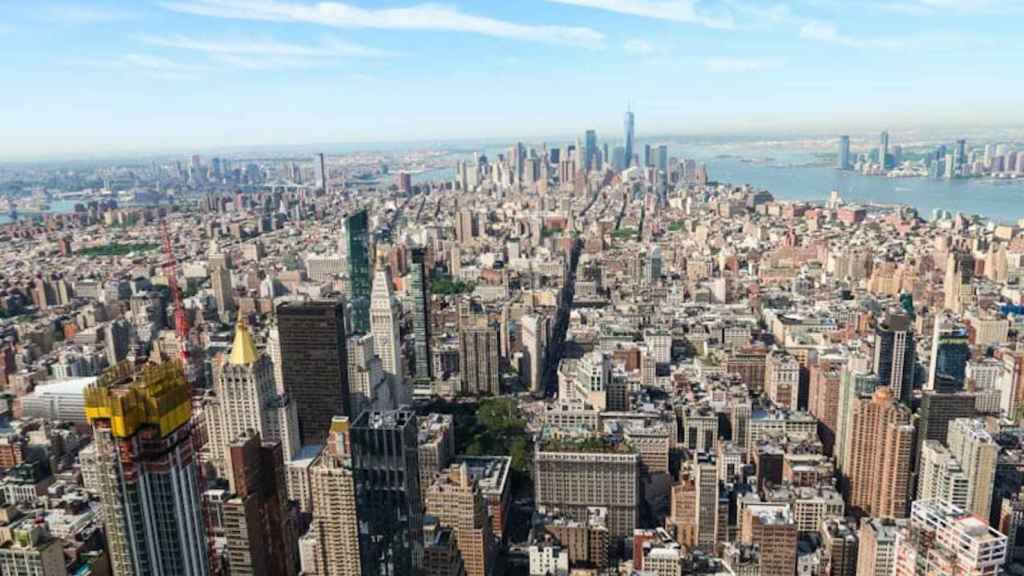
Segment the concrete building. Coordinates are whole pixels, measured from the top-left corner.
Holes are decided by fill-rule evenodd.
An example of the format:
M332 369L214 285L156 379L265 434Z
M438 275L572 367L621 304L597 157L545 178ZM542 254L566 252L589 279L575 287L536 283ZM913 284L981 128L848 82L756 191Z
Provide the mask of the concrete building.
M439 520L441 524L454 530L459 551L462 558L467 576L488 576L491 572L496 549L484 499L465 464L451 466L447 473L436 475L426 492L425 512Z
M918 500L913 503L909 526L897 534L894 575L899 576L927 576L939 574L983 576L994 576L1001 573L1007 554L1007 537L987 525L984 521L953 506L934 500Z
M853 418L850 450L849 489L849 504L856 513L874 516L901 518L906 516L909 502L914 430L909 409L897 402L891 390L885 386L877 390L870 401L858 401Z
M380 269L374 275L370 306L370 322L374 345L374 350L381 359L384 372L391 381L397 386L401 384L404 374L404 370L401 349L400 327L401 313L397 299L393 295L391 278L386 269Z

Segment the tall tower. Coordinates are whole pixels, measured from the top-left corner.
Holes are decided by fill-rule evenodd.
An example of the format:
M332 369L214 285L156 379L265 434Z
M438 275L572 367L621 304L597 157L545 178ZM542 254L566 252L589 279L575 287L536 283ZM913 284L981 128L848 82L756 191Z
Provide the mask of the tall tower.
M975 265L973 256L968 253L953 252L948 256L943 288L944 292L944 308L961 315L965 309L972 305L974 300L972 286Z
M587 172L591 171L597 168L597 158L598 154L597 137L595 130L587 130L585 134L584 155L585 166L584 167Z
M968 494L966 510L987 523L990 517L992 499L999 448L981 420L960 418L950 422L948 434L948 443L950 451L960 463L968 478Z
M180 365L174 361L138 368L124 362L110 369L85 391L85 416L93 428L96 451L95 477L98 481L112 571L118 575L203 576L209 573L205 529L202 518L197 465L193 449L192 407L189 386Z
M543 376L545 363L546 349L546 326L545 317L536 313L521 317L520 325L520 334L525 355L524 364L525 371L520 372L525 375L526 385L532 394L544 394Z
M880 136L879 155L879 163L883 170L888 169L889 165L888 161L889 153L889 134L887 131L883 131Z
M624 150L624 166L628 169L632 164L634 152L635 128L635 118L631 109L626 111L624 122L625 139Z
M915 349L913 328L907 315L889 314L877 328L875 336L874 365L875 372L879 377L879 386L888 386L897 400L909 405L912 396L915 365Z
M430 315L430 297L429 274L426 249L419 246L413 246L410 251L411 269L409 287L409 297L411 301L411 307L414 342L413 348L415 365L413 370L414 380L414 394L419 395L430 395L432 388L432 367L431 344Z
M371 326L375 352L381 359L384 371L394 384L400 384L403 376L403 369L400 334L400 314L399 305L392 292L390 273L382 267L374 275L370 308Z
M849 486L849 504L854 510L870 516L902 518L906 516L909 502L914 432L910 410L897 402L889 387L880 387L869 401L859 401L853 416L848 474Z
M277 309L277 320L280 342L283 384L286 393L296 406L301 445L322 444L334 416L351 414L344 314L345 304L341 301L312 301L308 302L284 302Z
M230 445L236 438L250 430L258 433L269 442L280 442L283 453L290 457L298 447L297 428L287 397L279 398L276 392L273 363L268 355L258 351L248 328L240 314L236 327L236 332L231 352L220 367L219 376L215 383L216 401L209 406L210 444L215 467L224 475L228 470Z
M838 157L837 168L840 170L850 170L852 166L850 160L850 137L847 135L843 135L839 137L838 150Z
M468 395L495 396L500 394L499 364L500 360L499 339L499 329L497 323L483 318L476 318L469 324L462 327L459 332L461 393Z
M284 464L280 442L263 442L259 433L251 430L241 434L231 442L229 449L231 468L229 483L232 495L224 504L224 527L231 576L294 576L297 562L297 538L288 508Z
M313 511L313 526L317 539L316 573L325 576L362 576L362 561L360 553L360 537L356 498L356 482L351 443L351 424L348 417L340 416L332 420L325 448L314 461L310 469L310 488Z
M963 389L966 375L966 368L970 355L968 332L966 328L943 314L936 315L931 352L931 357L928 382L925 388L929 390L938 390L942 392L953 392Z
M363 209L350 215L346 219L347 260L351 295L351 322L353 331L367 334L370 330L370 304L372 287L371 280L369 224L367 210Z

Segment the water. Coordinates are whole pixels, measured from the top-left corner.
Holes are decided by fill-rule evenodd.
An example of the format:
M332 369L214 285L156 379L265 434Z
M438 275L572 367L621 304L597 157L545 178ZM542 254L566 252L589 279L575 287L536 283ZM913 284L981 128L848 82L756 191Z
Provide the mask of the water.
M832 190L837 190L845 200L864 203L907 204L917 209L922 218L930 218L933 208L981 215L997 221L1013 223L1024 217L1024 179L998 182L984 179L936 180L925 178L895 178L867 176L823 166L776 167L760 164L745 163L737 158L714 158L706 160L710 177L715 180L735 184L748 184L768 190L777 198L787 200L825 201Z
M65 214L74 212L75 204L83 202L80 200L55 200L49 203L49 209L44 213ZM0 225L6 224L12 221L7 212L0 214ZM19 212L19 219L25 219L39 213L30 210L29 213Z

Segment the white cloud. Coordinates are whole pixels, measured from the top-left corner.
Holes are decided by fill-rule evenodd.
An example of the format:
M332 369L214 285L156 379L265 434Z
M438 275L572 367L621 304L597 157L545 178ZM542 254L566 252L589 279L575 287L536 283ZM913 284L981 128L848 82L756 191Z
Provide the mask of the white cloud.
M339 57L375 58L393 56L391 52L329 38L319 44L313 45L288 43L271 40L204 40L179 34L170 36L144 36L143 41L149 45L205 53L210 55L263 56L312 60Z
M665 20L682 23L696 24L715 29L732 29L736 26L733 15L726 11L710 12L705 9L699 9L697 0L548 0L549 2L597 9L630 15Z
M130 53L115 57L106 59L91 58L71 60L67 63L74 66L87 66L93 68L140 74L152 78L166 80L195 80L200 77L200 73L209 69L203 66L183 63L150 54Z
M639 56L649 56L654 54L659 50L651 42L641 39L633 39L626 42L623 47L627 54Z
M455 7L428 3L401 8L367 9L340 2L298 3L285 0L169 0L161 4L169 10L197 15L232 19L307 23L340 28L361 28L403 30L430 30L468 32L494 37L595 48L603 45L604 35L590 28L580 27L520 24L492 18L463 13Z
M906 47L907 43L901 40L878 38L860 38L841 33L835 25L830 23L817 21L811 21L802 25L799 32L800 38L856 48L873 48L898 49Z
M900 0L898 1L879 4L879 8L884 11L919 16L924 16L946 12L954 12L960 14L980 13L985 14L1018 14L1024 7L1024 1L1020 0Z
M708 71L718 73L734 73L755 72L782 68L786 64L782 59L760 58L715 57L705 60L705 67Z

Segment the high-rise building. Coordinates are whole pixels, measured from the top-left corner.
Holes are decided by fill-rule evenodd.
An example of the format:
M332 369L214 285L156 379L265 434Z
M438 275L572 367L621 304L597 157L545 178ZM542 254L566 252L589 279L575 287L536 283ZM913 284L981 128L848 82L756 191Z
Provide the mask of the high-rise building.
M950 423L947 441L950 453L959 461L968 479L968 489L966 511L988 523L990 515L999 448L981 420L964 418L957 418Z
M776 505L755 505L744 506L741 527L740 543L747 545L758 546L761 552L760 560L760 575L765 576L789 576L795 573L797 564L798 540L798 528L794 520L792 511L789 506L780 507Z
M953 392L963 389L965 380L967 363L970 358L969 337L967 328L944 315L940 314L936 316L931 351L931 360L929 372L929 378L925 389L943 392Z
M415 246L410 249L411 268L408 292L411 303L411 310L413 331L414 381L414 394L419 395L430 395L432 388L432 375L430 297L429 272L426 248Z
M585 166L584 167L587 172L597 169L597 158L598 154L597 137L595 130L587 130L585 134L584 155Z
M914 430L911 412L906 406L899 404L889 388L882 387L875 391L870 401L859 401L855 407L852 422L848 477L849 487L849 505L855 512L871 516L901 518L906 516L910 495Z
M223 524L226 542L226 554L231 576L288 576L296 573L297 557L297 538L288 506L283 456L280 442L263 442L258 432L248 431L231 441L229 449L231 468L229 479L231 495L223 504Z
M823 558L823 576L856 576L859 544L858 534L855 527L840 518L830 518L823 521L820 532L822 538Z
M392 392L392 383L385 373L381 359L375 352L374 340L371 334L356 334L349 338L346 347L348 358L348 378L351 397L350 402L352 414L358 414L365 410L394 408L399 401Z
M393 296L390 273L382 267L374 275L370 312L371 328L375 351L382 361L384 372L396 386L401 383L404 373L401 348L400 329L401 314L397 299Z
M523 377L524 385L534 394L542 394L544 390L543 374L544 374L547 335L545 317L539 314L531 314L522 317L520 321L520 334L522 342L524 355L523 366L524 370L520 372Z
M879 378L879 386L889 387L897 400L909 405L913 389L915 369L915 355L914 332L908 316L900 314L890 314L876 327L874 347L874 369Z
M799 364L795 357L784 351L778 350L769 354L766 361L765 382L765 390L771 401L781 408L796 410L798 406L798 401L800 370Z
M890 166L889 157L889 134L887 131L883 131L880 136L879 155L879 164L883 170L887 170Z
M98 486L112 571L117 575L198 576L209 574L206 534L201 511L197 464L193 448L192 406L189 386L179 363L167 362L137 368L124 362L105 372L85 393L86 416L93 429L95 450L94 477Z
M493 565L493 559L496 549L484 499L477 484L471 476L467 464L453 465L445 474L437 476L426 491L425 512L439 520L441 524L454 529L458 548L463 560L467 576L489 576Z
M104 336L108 366L114 366L126 358L130 349L132 332L131 323L124 319L116 319L107 324L104 329Z
M352 311L351 316L352 331L364 333L370 333L370 304L372 289L370 250L370 235L367 209L363 209L347 216L346 221L347 259L351 297L350 302Z
M639 455L624 445L608 445L606 450L585 449L568 443L558 443L550 445L538 444L534 454L535 498L537 506L557 509L571 519L582 522L588 519L590 508L597 507L607 508L607 525L612 538L624 538L633 534L638 518L639 488Z
M989 526L979 518L968 514L956 507L936 500L918 500L913 503L909 526L897 534L894 573L899 576L961 575L992 576L1001 573L1007 554L1007 537Z
M628 168L632 165L635 152L635 116L631 110L626 111L624 121L624 146L623 153L624 159L623 168Z
M974 258L970 253L954 252L948 256L943 287L944 295L944 308L957 314L961 314L974 303L973 289L972 285L975 266Z
M472 242L478 234L478 221L476 213L472 210L468 208L462 208L456 213L455 220L455 225L456 239L459 244L464 245Z
M363 412L353 423L351 429L352 463L356 478L357 499L357 515L359 522L359 546L364 576L401 576L415 573L414 562L422 545L422 503L420 495L417 436L419 429L415 413L404 410Z
M362 556L360 552L360 521L357 515L356 488L356 472L353 465L351 437L351 424L348 417L340 416L332 420L324 449L310 467L310 488L313 516L311 530L315 531L317 552L315 560L316 574L324 576L362 576Z
M285 391L296 406L301 445L322 444L334 416L351 414L344 315L345 305L340 301L311 301L307 302L285 302L278 306L276 314L281 347L282 377Z
M893 519L879 518L872 517L863 519L858 533L859 539L857 566L857 576L892 576L895 565L896 543L899 526Z
M850 159L850 137L847 135L843 135L839 137L838 150L838 157L837 168L840 170L850 170L852 166Z
M919 461L919 472L916 498L926 500L939 500L964 509L968 502L969 480L959 462L945 446L934 440L926 440L922 444L918 457Z
M425 500L427 490L433 482L434 476L446 468L455 455L454 422L452 415L432 413L425 417L419 419L418 453L421 496Z
M215 266L210 271L211 284L219 316L223 319L227 318L229 313L234 310L235 306L233 294L233 289L230 270L224 266Z
M692 466L695 489L696 535L696 547L704 551L713 554L725 528L719 525L719 485L717 465L713 456L706 453L694 452Z
M461 395L494 396L500 394L500 372L499 326L497 322L487 320L484 316L473 319L469 324L461 327L459 333L459 347Z
M327 173L325 167L324 153L319 153L314 156L313 162L315 175L315 181L317 185L323 192L327 192Z
M257 433L268 442L281 443L282 453L291 456L298 448L298 423L292 418L294 412L286 396L279 399L276 389L272 362L269 356L257 349L244 318L240 314L236 328L235 338L230 353L220 365L214 387L216 395L206 409L212 462L221 474L226 474L230 464L228 460L230 445L238 436L250 430Z
M669 164L669 160L668 145L662 144L657 147L657 169L662 173L667 176Z

